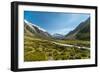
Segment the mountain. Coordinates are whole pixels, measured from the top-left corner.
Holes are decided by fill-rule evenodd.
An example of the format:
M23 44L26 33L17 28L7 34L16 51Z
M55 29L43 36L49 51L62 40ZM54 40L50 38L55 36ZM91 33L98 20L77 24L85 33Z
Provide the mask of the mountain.
M55 39L64 39L65 38L64 35L63 35L56 33L52 35Z
M24 32L26 36L32 36L42 38L50 38L51 36L47 31L42 28L41 28L38 26L29 22L26 20L24 20Z
M88 18L88 19L78 25L74 30L69 32L66 36L66 39L72 39L85 40L90 40L90 18Z

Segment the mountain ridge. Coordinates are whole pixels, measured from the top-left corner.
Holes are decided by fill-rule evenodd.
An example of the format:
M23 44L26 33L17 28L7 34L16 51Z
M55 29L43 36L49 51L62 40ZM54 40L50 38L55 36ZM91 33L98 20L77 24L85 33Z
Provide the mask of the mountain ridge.
M90 38L90 18L89 18L83 22L80 23L75 29L71 31L66 35L66 39L74 39L85 40L83 39L89 40ZM85 36L82 36L83 35Z
M29 22L26 20L24 20L24 28L25 34L29 36L33 36L41 38L50 38L51 36L47 31L42 28L41 28L38 26Z

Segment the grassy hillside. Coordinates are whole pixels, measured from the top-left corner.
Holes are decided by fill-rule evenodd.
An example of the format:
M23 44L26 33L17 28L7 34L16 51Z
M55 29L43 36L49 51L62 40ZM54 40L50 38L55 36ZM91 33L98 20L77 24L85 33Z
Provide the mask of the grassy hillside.
M76 39L83 40L90 40L90 20L87 20L85 23L85 24L84 28L80 29L81 30L77 33L79 34L76 34Z

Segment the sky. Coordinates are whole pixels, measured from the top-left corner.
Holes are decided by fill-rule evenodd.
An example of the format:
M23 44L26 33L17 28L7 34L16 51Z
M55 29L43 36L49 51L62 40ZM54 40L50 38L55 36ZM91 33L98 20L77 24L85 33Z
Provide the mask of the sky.
M44 29L48 32L53 35L53 34L57 33L58 34L66 35L67 34L74 29L82 22L89 18L90 15L89 14L75 13L69 13L65 12L67 13L59 12L47 12L33 11L24 11L24 19L40 27Z

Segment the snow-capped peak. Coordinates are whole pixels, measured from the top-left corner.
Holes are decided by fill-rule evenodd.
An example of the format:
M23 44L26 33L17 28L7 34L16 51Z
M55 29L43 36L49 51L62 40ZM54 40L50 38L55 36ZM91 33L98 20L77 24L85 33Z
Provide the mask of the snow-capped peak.
M29 22L26 20L23 21L26 23L32 25L36 27L40 30L46 32L46 30L34 24Z

